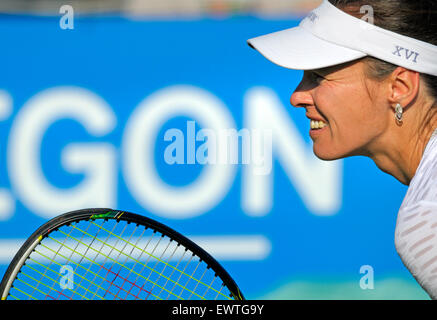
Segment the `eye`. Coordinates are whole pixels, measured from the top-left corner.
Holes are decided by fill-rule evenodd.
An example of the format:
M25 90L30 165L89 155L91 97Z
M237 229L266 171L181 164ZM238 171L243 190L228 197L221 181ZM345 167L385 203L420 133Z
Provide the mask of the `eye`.
M310 83L318 85L324 80L326 79L326 78L319 74L313 71L304 71L304 76L303 78Z
M314 81L319 82L320 82L325 79L324 77L317 73L313 72L311 72L311 77Z

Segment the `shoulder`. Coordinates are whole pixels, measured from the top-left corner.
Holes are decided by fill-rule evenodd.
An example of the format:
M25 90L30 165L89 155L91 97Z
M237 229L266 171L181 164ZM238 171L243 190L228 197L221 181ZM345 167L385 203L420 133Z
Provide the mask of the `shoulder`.
M427 145L419 165L407 191L405 198L402 204L402 207L407 207L412 206L421 201L433 202L437 203L437 135L433 135Z

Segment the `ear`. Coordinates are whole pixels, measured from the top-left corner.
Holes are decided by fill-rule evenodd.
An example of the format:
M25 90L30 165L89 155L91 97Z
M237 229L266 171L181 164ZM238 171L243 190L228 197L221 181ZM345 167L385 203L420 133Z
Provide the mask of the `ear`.
M399 102L406 109L416 98L418 94L420 85L420 76L419 72L409 70L402 67L398 67L391 74L389 82L390 88L389 100L390 104L395 105Z

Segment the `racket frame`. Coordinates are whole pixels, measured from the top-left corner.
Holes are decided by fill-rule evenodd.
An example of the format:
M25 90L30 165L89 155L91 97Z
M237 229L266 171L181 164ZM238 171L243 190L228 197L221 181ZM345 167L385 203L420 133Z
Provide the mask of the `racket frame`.
M145 216L126 211L116 210L108 208L91 208L67 212L48 221L39 227L23 244L13 258L6 271L0 284L0 294L1 300L6 300L13 283L21 269L30 255L40 242L52 232L63 226L70 225L71 223L86 220L111 219L120 220L144 226L160 233L168 237L190 251L201 260L207 264L207 268L211 268L231 293L231 297L237 300L243 300L245 299L241 291L235 282L226 270L207 252L198 245L178 232L167 226L159 222Z

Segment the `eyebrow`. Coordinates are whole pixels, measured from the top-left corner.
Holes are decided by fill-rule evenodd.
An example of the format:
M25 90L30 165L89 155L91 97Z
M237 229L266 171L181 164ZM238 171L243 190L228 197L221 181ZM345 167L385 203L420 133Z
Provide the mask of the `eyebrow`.
M308 70L317 74L324 75L331 73L340 69L338 65L336 66L334 66L322 68L310 70Z
M323 73L320 71L322 69L314 69L312 70L306 70L309 74L313 74L317 76L325 79L325 77L329 74Z

